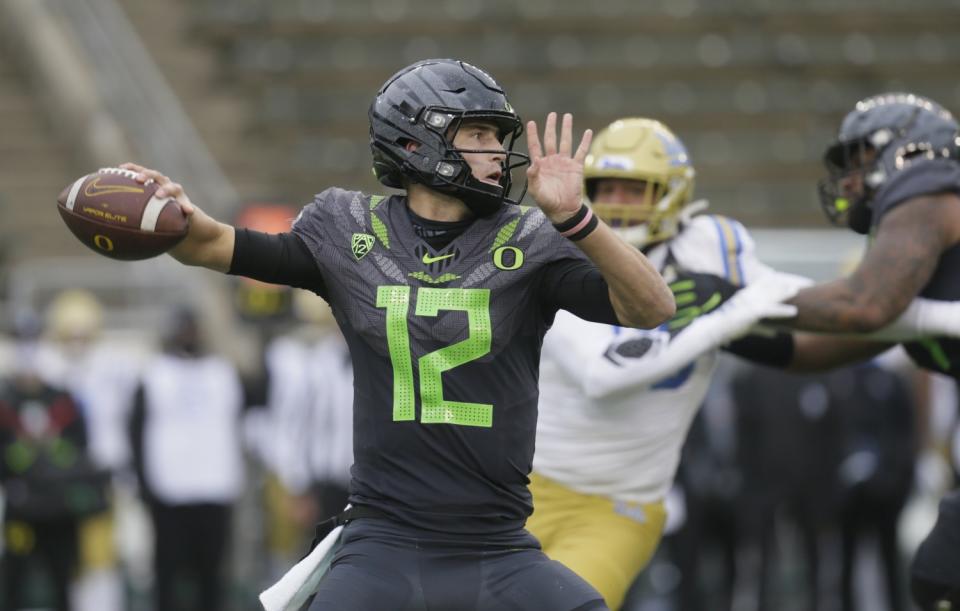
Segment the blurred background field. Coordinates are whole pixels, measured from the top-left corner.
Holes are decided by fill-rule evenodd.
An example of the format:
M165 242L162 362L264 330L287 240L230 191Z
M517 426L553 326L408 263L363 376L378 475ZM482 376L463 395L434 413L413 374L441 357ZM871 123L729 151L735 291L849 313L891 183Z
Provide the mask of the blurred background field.
M696 196L710 199L712 212L735 217L753 231L762 261L822 280L836 275L863 247L858 235L828 227L816 199L821 156L846 111L861 97L887 90L906 90L931 97L953 110L960 109L960 5L954 0L522 0L0 0L0 321L29 310L46 319L54 299L68 289L89 290L103 307L96 340L117 349L131 368L156 350L170 310L185 303L198 311L211 347L236 366L248 389L244 422L248 484L236 502L228 608L256 609L252 595L277 574L273 559L296 557L305 529L275 507L284 503L260 446L275 444L257 432L267 395L262 389L268 342L316 319L306 312L325 308L285 291L178 266L169 258L122 264L97 256L72 238L54 209L59 190L83 174L131 159L161 170L184 184L196 203L221 220L275 228L326 186L336 185L383 193L370 172L366 111L375 91L394 71L419 58L456 57L478 64L499 79L522 118L541 121L548 111L573 112L576 129L599 129L620 116L647 116L663 120L686 143L697 171ZM149 609L148 524L133 495L118 492L119 573L125 608ZM890 358L922 404L956 401L952 386L920 375L894 358ZM635 609L675 609L666 579L637 594ZM775 609L799 609L810 592L788 590L803 562L787 560L781 573L789 593ZM19 352L9 334L0 341L0 375L16 369ZM951 435L919 437L946 458ZM827 576L823 609L836 605L836 580ZM878 568L861 579L865 591L878 591ZM735 609L757 608L751 595L743 594ZM914 514L929 520L929 501ZM787 534L787 553L798 546Z

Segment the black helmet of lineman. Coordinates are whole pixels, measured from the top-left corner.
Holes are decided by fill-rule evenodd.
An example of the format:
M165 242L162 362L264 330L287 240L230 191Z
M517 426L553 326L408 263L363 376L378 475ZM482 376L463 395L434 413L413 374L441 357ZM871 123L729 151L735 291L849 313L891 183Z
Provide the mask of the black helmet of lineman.
M828 177L819 182L819 193L822 207L830 220L837 225L845 224L858 233L868 234L871 224L870 200L894 175L920 160L957 157L958 124L949 112L932 100L910 93L885 93L860 100L842 122L837 141L828 148L824 156ZM853 202L846 196L839 185L854 173L859 173L862 178L861 195Z
M448 59L432 59L418 62L401 70L387 81L378 93L369 110L370 136L374 173L382 184L395 188L404 188L408 182L419 183L462 200L477 216L486 216L498 210L503 203L517 203L523 196L510 200L511 171L529 163L528 156L512 151L515 142L522 132L522 122L509 103L502 89L487 73L466 62ZM451 141L459 126L468 120L490 122L498 127L503 151L456 150ZM478 153L495 152L505 155L499 186L477 180L460 152ZM412 141L417 147L408 146Z

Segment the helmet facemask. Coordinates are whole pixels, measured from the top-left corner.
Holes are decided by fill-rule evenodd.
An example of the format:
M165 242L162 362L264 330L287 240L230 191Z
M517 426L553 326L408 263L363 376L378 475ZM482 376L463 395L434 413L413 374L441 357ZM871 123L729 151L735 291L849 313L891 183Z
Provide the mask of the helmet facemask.
M863 138L845 142L839 142L830 147L824 156L824 162L828 175L818 183L818 193L822 209L832 224L842 227L846 226L860 234L867 234L870 229L872 214L869 204L876 190L885 180L885 174L879 163L880 156L879 152L889 141L888 134L879 133L870 138Z
M512 171L529 164L529 156L512 150L522 131L522 125L513 113L494 113L487 111L465 111L446 108L424 108L422 119L432 137L432 141L428 143L420 142L413 155L434 155L437 161L430 181L418 181L442 193L451 195L461 200L478 216L488 216L505 204L518 204L525 193L525 185L517 197L510 197L513 184ZM455 135L464 124L485 123L496 125L502 149L471 149L457 148L454 142ZM498 187L475 177L468 161L464 158L463 154L502 155Z
M605 222L627 242L640 248L660 242L677 234L680 217L678 213L686 205L688 197L687 182L681 178L664 178L655 180L628 179L634 180L643 192L642 198L645 203L616 203L605 201L602 195L597 195L598 179L592 179L586 182L586 191L594 213Z

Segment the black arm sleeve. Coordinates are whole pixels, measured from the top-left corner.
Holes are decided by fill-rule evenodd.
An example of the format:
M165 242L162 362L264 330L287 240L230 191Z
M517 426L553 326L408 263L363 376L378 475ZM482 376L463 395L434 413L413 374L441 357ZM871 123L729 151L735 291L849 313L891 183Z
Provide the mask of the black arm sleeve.
M592 263L583 260L565 259L547 266L543 279L542 292L545 312L551 319L558 309L564 309L585 320L614 325L621 324L609 299L609 288L601 273Z
M309 290L323 297L327 294L326 287L315 261L306 244L295 233L269 234L247 229L236 229L234 250L228 274L244 276L265 282L290 286Z
M723 347L723 350L755 363L781 369L788 367L793 360L794 350L794 339L792 333L778 332L771 336L751 334L738 339Z

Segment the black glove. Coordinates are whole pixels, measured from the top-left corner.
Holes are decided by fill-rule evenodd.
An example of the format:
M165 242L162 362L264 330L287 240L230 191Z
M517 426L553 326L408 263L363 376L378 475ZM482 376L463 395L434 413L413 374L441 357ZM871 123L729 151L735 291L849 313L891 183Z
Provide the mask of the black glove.
M671 332L678 331L691 323L698 317L711 311L731 297L740 287L731 283L722 277L708 274L679 271L674 281L670 282L669 286L674 295L677 310L674 316L667 324L667 330Z

